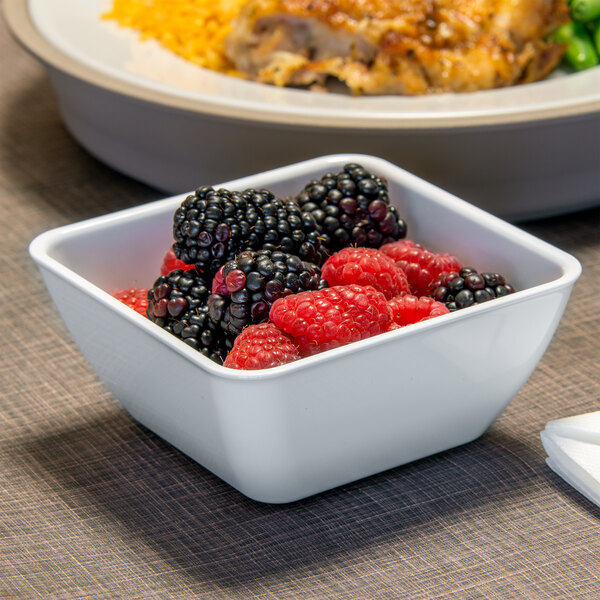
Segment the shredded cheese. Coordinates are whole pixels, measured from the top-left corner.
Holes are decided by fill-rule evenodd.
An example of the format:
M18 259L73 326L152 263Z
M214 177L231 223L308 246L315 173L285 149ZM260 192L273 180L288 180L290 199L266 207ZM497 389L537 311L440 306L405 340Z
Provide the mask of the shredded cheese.
M241 7L245 0L113 0L112 9L101 16L105 19L116 21L119 25L138 31L142 39L155 39L164 47L184 58L202 67L231 74L237 74L231 62L225 54L225 40L231 29L231 22L238 14Z

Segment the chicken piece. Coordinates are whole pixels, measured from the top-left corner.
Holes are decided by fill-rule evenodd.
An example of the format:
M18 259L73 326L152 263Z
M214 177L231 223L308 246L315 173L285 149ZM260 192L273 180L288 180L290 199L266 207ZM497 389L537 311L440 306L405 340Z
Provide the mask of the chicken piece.
M393 94L414 95L445 92L467 92L535 81L547 75L561 60L565 48L546 40L553 30L568 19L567 0L249 0L243 7L227 39L225 50L237 69L256 81L284 86L303 86L326 90L330 79L342 81L353 94Z

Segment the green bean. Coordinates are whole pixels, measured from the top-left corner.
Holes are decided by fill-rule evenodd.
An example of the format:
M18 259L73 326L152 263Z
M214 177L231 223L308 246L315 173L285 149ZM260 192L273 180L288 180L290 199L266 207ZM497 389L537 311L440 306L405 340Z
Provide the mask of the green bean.
M594 24L591 35L597 52L600 57L600 19L598 19Z
M570 5L570 10L573 20L580 22L587 22L593 20L598 17L600 17L600 0L571 0Z
M554 34L554 40L559 43L566 45L564 60L576 70L579 71L598 65L599 59L594 43L582 23L570 22L559 27Z

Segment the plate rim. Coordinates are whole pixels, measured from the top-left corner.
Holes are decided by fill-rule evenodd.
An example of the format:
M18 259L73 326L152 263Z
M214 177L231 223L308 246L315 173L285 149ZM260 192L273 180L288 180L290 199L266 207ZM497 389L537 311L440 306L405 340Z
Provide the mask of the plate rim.
M25 49L46 66L57 70L86 83L131 99L172 109L201 114L212 117L230 120L305 128L337 130L428 130L469 129L535 123L582 116L600 112L600 97L562 106L530 107L506 113L465 115L442 115L423 117L408 113L404 116L388 115L381 119L338 115L333 121L330 115L279 112L268 107L262 110L252 107L232 107L220 104L217 99L190 98L183 95L172 94L137 84L111 74L99 71L60 50L37 29L31 17L28 0L3 0L3 12L10 32Z

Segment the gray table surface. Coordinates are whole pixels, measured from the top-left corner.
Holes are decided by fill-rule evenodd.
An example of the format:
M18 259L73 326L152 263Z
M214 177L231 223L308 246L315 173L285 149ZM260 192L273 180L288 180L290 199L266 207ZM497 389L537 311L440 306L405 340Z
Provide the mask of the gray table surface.
M584 269L555 337L533 376L486 434L475 442L290 505L268 506L248 500L132 420L94 374L67 333L26 250L31 238L50 228L160 198L163 194L116 173L87 154L64 129L52 90L41 66L15 43L0 20L0 278L2 352L0 368L0 598L162 598L259 599L318 598L361 599L600 598L600 510L548 469L539 435L548 420L599 410L600 296L600 213L598 209L522 224L525 229L578 257Z

